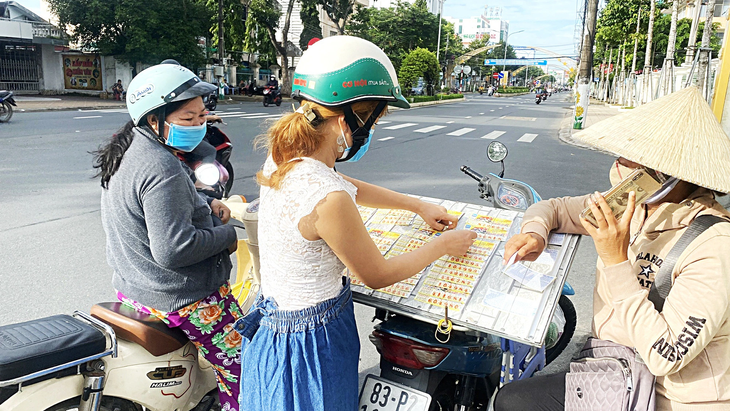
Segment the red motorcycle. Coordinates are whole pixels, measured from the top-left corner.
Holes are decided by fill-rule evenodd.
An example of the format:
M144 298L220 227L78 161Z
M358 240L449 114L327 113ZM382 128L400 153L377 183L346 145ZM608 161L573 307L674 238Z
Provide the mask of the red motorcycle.
M276 106L280 106L282 102L282 98L280 90L278 88L271 86L266 86L263 91L263 103L264 107L268 107L271 104L276 104Z

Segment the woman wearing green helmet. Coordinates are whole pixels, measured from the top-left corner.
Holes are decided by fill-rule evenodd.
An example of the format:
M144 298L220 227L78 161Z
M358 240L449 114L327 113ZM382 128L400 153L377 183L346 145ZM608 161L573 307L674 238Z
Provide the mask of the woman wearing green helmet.
M107 240L107 261L114 271L112 281L120 300L138 310L158 317L170 327L180 328L213 366L218 378L221 404L225 410L238 410L238 376L240 372L240 336L233 330L232 323L242 315L228 284L231 267L230 254L236 249L237 239L233 226L223 225L230 218L230 211L218 200L203 197L197 193L191 177L191 170L176 157L176 153L192 151L204 138L206 111L202 97L217 89L214 85L203 82L189 70L177 64L160 64L142 71L131 81L127 95L127 107L132 119L104 146L95 153L95 163L103 189L101 197L101 217Z
M261 294L249 314L234 325L243 336L242 355L241 408L248 410L353 410L357 409L359 344L349 283L342 273L347 268L368 286L377 289L411 277L445 254L463 255L472 244L475 234L464 230L446 232L420 249L386 260L368 235L356 204L381 208L404 209L416 212L435 230L454 228L458 220L441 207L339 174L334 169L335 162L360 160L372 140L373 124L384 114L387 103L408 109L408 103L402 96L392 64L382 50L366 40L348 36L335 36L317 42L304 53L294 74L293 95L302 102L298 110L284 116L271 127L264 142L270 155L258 177L261 187L259 215L259 234Z

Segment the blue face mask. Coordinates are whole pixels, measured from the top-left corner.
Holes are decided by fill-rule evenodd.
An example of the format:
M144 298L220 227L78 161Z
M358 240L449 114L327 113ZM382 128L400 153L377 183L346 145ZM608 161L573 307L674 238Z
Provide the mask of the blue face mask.
M349 162L356 162L362 158L366 153L368 150L373 137L374 132L374 128L370 128L369 135L365 142L359 149L353 157L346 161Z
M169 146L181 151L190 152L198 146L205 136L207 127L205 123L199 126L184 126L166 122L169 128L166 144Z

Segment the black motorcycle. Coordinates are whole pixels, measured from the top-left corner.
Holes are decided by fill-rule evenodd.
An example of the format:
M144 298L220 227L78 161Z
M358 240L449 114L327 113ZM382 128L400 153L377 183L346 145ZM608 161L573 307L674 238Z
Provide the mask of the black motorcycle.
M213 92L212 92L208 95L204 97L204 103L207 110L211 111L215 111L217 107L218 99L218 92L217 90Z
M4 122L8 122L11 118L13 114L13 106L16 106L12 91L0 90L0 123Z
M180 154L179 158L189 166L194 172L196 190L211 197L220 199L229 197L234 181L234 171L230 159L232 148L232 143L225 133L214 124L221 121L208 121L205 139L191 152Z

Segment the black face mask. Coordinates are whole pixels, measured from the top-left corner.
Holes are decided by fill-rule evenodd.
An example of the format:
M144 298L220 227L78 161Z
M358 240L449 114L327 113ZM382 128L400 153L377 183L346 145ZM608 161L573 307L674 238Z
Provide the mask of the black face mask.
M353 143L347 156L336 160L336 162L344 162L352 158L364 144L369 136L371 128L385 108L388 102L380 101L373 112L363 125L359 126L357 121L357 117L352 110L350 104L344 107L345 120L347 124L352 132Z

